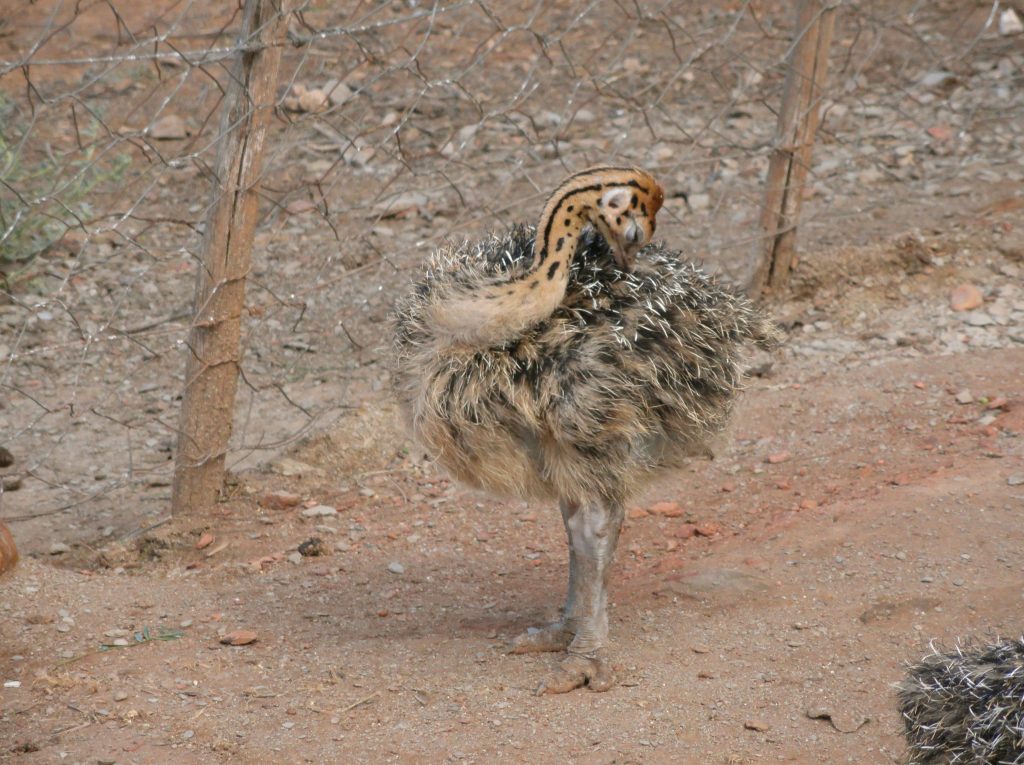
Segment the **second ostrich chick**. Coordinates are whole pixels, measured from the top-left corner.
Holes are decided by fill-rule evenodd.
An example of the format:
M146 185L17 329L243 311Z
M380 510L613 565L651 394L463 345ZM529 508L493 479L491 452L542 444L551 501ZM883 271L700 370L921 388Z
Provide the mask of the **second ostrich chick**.
M596 167L568 177L547 201L536 229L520 226L481 242L450 246L434 254L426 277L395 307L394 380L398 397L418 442L459 481L506 497L558 500L569 543L569 592L559 621L521 635L513 643L512 652L565 651L558 670L539 685L538 692L564 692L587 684L593 691L610 689L615 680L603 650L608 636L607 583L627 499L641 490L656 473L707 451L708 440L723 428L742 382L746 345L775 346L779 331L745 298L734 294L660 244L649 244L664 194L654 177L636 168Z

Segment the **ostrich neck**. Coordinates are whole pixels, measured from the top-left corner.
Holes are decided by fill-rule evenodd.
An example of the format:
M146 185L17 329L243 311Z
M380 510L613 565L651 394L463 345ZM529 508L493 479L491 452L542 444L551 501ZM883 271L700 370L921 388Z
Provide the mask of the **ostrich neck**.
M534 324L549 317L563 302L569 278L569 267L577 249L581 232L588 222L592 222L606 239L617 235L627 203L618 190L628 188L630 217L639 214L647 223L646 238L654 232L654 217L663 203L663 190L651 176L635 168L602 166L579 172L565 180L547 201L539 222L535 239L533 263L528 272L467 288L438 293L438 298L429 310L429 321L437 342L444 346L463 346L470 350L492 347L518 335Z
M438 305L434 313L435 325L443 331L449 341L487 346L504 341L551 315L564 299L569 276L569 269L581 233L587 222L587 214L598 202L602 184L575 184L562 186L547 203L538 225L534 248L534 259L530 270L514 279L486 286L471 294Z

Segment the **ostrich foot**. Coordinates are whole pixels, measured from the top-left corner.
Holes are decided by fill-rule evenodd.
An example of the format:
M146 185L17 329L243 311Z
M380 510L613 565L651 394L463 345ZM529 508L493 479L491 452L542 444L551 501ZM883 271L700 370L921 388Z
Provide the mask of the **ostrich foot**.
M509 653L520 654L542 652L553 652L564 651L570 644L576 633L562 620L538 629L530 629L514 638L511 644Z
M596 692L608 691L615 683L614 674L609 663L595 655L589 656L570 653L560 664L557 670L542 681L535 691L535 695L560 694L585 686Z

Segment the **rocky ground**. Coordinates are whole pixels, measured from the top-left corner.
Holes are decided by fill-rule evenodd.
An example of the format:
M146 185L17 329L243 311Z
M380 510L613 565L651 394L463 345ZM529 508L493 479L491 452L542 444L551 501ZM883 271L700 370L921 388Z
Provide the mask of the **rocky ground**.
M613 647L620 684L608 693L535 698L531 692L553 659L505 653L511 635L555 616L567 563L560 522L552 507L502 503L460 490L406 449L384 401L358 408L266 471L238 474L231 499L207 517L176 520L124 543L27 560L3 582L3 726L14 745L7 755L26 762L265 762L270 760L398 762L895 762L902 748L892 685L930 643L1017 633L1024 575L1019 517L1024 510L1024 310L1019 285L1004 275L1022 262L1007 237L973 233L969 252L960 239L916 242L933 262L906 276L907 243L848 252L864 273L836 278L836 252L807 258L805 269L834 275L806 304L788 303L791 341L746 394L725 454L656 487L631 509L613 575Z

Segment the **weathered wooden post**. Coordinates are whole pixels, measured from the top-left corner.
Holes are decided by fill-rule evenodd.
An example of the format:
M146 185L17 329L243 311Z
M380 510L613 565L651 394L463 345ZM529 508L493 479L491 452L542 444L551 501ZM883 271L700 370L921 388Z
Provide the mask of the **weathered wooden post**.
M188 339L188 352L172 494L172 513L179 515L213 505L223 484L225 459L232 428L240 355L241 320L258 208L256 188L262 167L263 146L274 103L290 0L245 0L239 40L243 47L233 63L224 96L213 187L213 198L202 245L202 260L196 284L193 318Z
M811 165L813 145L820 118L820 110L828 68L828 55L833 35L836 8L841 4L836 0L799 0L794 43L787 58L788 68L774 149L770 160L756 254L757 267L748 292L755 297L782 290L787 285L793 263L794 247L805 181Z

